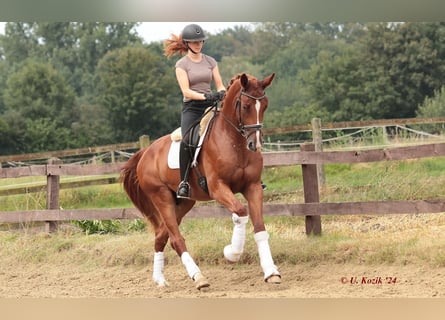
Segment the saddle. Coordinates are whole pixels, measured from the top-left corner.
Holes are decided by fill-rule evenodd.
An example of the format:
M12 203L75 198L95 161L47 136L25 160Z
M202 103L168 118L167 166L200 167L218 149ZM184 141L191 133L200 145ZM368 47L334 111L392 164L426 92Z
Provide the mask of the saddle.
M211 112L212 107L206 108L206 110L201 120L194 125L192 127L189 132L187 141L186 142L190 145L196 148L191 166L192 167L197 167L197 159L201 150L201 146L211 122L211 121L215 116L217 111ZM180 143L183 139L180 126L169 135L172 141L169 152L168 157L168 166L172 169L179 169L179 151Z
M202 118L199 123L199 137L204 136L208 125L210 121L214 116L214 115L215 114L210 112L213 107L208 107L210 108L207 108ZM172 141L177 142L182 140L182 138L181 127L179 127L173 131L170 135ZM198 140L194 141L198 143ZM196 139L197 136L193 137ZM195 131L197 130L192 130Z

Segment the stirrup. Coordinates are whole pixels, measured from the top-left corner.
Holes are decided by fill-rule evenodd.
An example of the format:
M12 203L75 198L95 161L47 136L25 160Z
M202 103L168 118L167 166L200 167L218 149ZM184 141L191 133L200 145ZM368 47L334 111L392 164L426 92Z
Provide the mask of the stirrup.
M186 181L181 181L181 182L178 187L177 193L177 198L190 198L190 186L188 182Z

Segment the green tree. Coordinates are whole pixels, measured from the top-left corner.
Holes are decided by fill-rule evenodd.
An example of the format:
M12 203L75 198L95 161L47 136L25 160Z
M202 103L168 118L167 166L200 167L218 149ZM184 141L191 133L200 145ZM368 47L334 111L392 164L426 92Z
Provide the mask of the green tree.
M177 112L174 118L176 123L171 122L174 110L179 110L179 99L173 106L170 96L175 95L179 98L178 88L172 72L166 72L161 59L149 50L141 47L128 47L109 52L100 60L97 71L98 83L97 89L98 101L106 107L111 124L115 133L115 140L120 141L133 141L143 134L147 134L154 138L162 135L179 123L179 116Z
M5 60L11 65L23 63L28 58L44 62L49 62L63 75L79 96L86 94L91 94L94 86L94 73L98 62L107 51L135 44L141 44L142 40L135 32L136 23L121 22L117 23L95 22L34 22L30 23L20 22L7 22L5 28L5 36L0 38L4 53Z
M445 117L445 86L443 86L438 90L436 90L433 97L426 97L423 103L419 107L417 111L417 116L422 118L435 117Z
M5 34L0 37L0 41L2 48L3 58L7 61L9 65L13 66L18 63L19 64L31 56L36 54L37 47L39 43L38 38L34 32L34 27L35 23L19 22L9 22L5 24Z
M432 40L428 37L423 25L410 23L404 24L399 24L377 23L379 24L368 24L365 36L358 41L346 44L336 53L331 51L319 53L317 60L303 76L303 83L308 94L308 105L315 109L323 109L329 111L332 121L413 117L418 105L426 96L430 96L435 89L443 82L443 73L438 71L443 70L444 61L439 59Z
M75 71L75 79L78 79L78 83L79 87L75 87L80 96L94 93L94 76L96 68L99 62L107 52L120 48L136 45L141 45L141 38L137 36L134 30L136 23L109 23L89 22L87 23L77 23L75 27L77 37L79 44L78 54L79 64Z
M74 92L52 66L46 63L41 63L31 60L27 60L23 67L9 77L4 95L5 113L9 119L15 119L20 122L20 126L10 126L11 131L10 136L24 136L18 141L22 141L22 145L17 147L21 151L36 151L53 150L70 146L70 140L67 133L72 123L76 118L78 113L76 109Z
M436 72L444 68L439 66L444 63L438 59L432 42L422 30L421 25L412 23L394 24L370 24L367 36L364 40L363 63L364 70L370 78L365 85L365 90L370 89L370 106L374 111L373 118L396 118L413 117L419 103L423 101L424 97L432 95L435 89L439 87L443 77Z
M337 40L333 40L329 37L323 34L319 34L312 31L305 31L297 34L289 45L282 50L278 51L266 61L262 67L264 73L271 72L275 72L277 76L272 87L268 91L269 98L274 101L275 107L279 110L298 104L305 104L305 95L301 81L301 76L305 71L310 70L311 66L318 64L320 57L320 52L334 56L339 54L346 45L343 41Z
M417 117L426 118L445 117L445 86L441 86L440 90L436 90L433 97L426 97L423 103L419 107L417 111ZM438 134L443 134L445 131L445 124L437 124L435 125L421 125L420 128L421 130Z
M26 152L26 148L24 140L26 130L25 125L25 119L16 111L12 110L2 114L0 118L0 154L3 155L18 153L22 152Z
M64 126L70 126L73 119L75 119L77 112L75 109L75 98L74 93L64 80L52 66L46 63L39 63L29 59L20 70L10 76L8 80L4 98L6 109L19 111L22 116L29 119L48 118L56 122L57 125Z
M108 111L103 105L89 101L89 99L81 98L77 100L79 112L79 116L77 120L72 123L71 130L71 135L75 140L76 147L80 147L100 145L111 144L115 142L112 127L108 115Z

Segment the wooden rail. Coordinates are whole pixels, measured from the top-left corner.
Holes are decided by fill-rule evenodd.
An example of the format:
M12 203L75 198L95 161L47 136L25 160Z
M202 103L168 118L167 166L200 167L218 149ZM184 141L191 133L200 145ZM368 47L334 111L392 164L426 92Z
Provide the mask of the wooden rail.
M269 216L310 216L333 215L370 215L393 214L421 214L440 213L445 212L445 199L433 199L431 200L393 201L379 201L359 202L337 203L278 203L264 204L264 215ZM133 208L88 209L78 209L66 210L62 209L44 210L12 211L0 212L0 223L22 223L51 221L92 220L127 219L134 219L142 217L139 211ZM224 207L216 205L209 205L205 206L196 206L188 213L186 217L191 218L225 218L230 217L230 212Z
M305 204L264 204L264 215L271 215L306 216L306 234L321 234L321 215L344 214L394 214L405 213L412 214L445 212L445 199L438 199L407 201L382 201L339 203L319 203L319 195L317 173L317 165L331 163L353 163L413 159L427 157L440 157L445 156L445 143L439 143L415 146L369 150L351 151L335 151L315 152L313 143L303 144L300 152L277 152L264 154L264 166L302 165ZM0 223L46 221L49 233L55 228L56 222L69 220L132 219L141 217L135 208L109 209L63 210L58 207L58 198L60 185L58 178L63 175L98 175L114 173L118 173L123 164L119 163L88 165L68 165L53 163L15 168L0 168L0 178L14 178L26 176L47 176L47 210L39 210L15 212L0 212ZM227 217L229 214L226 209L218 206L195 206L187 217Z
M82 155L109 152L113 152L119 150L127 150L142 149L150 144L150 138L146 135L142 135L137 142L122 143L118 144L113 144L102 146L98 146L82 148L57 151L42 152L25 154L6 155L0 156L0 165L2 162L25 161L36 160L40 159L61 158L72 156L77 156Z
M83 148L56 151L9 155L0 155L0 164L3 162L26 161L42 159L49 159L54 157L58 158L108 152L113 152L117 150L130 150L142 148L150 143L150 138L145 135L140 137L139 141L101 146L95 146ZM408 125L419 124L436 124L445 123L445 117L437 117L435 118L413 118L391 119L386 119L363 121L355 121L333 122L320 123L320 131L332 130L353 129L360 128L384 126ZM263 135L268 135L314 131L313 124L309 123L307 124L277 128L267 128L263 129Z
M363 121L328 122L324 123L321 127L322 130L336 130L353 129L371 127L387 126L404 125L427 124L445 123L445 117L438 117L436 118L413 118L391 119L386 119ZM262 134L267 135L280 134L296 132L309 132L313 130L312 124L308 123L309 124L286 127L278 128L265 128Z

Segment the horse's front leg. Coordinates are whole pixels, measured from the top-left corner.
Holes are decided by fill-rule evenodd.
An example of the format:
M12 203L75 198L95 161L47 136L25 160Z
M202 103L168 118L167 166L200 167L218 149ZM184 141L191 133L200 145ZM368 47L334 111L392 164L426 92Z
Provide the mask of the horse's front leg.
M246 235L246 226L249 219L247 210L234 195L228 186L219 182L210 186L211 193L211 197L232 212L232 220L234 224L233 232L231 240L231 243L224 248L224 257L231 262L238 262L244 250Z
M269 244L269 235L265 227L263 216L263 191L260 183L250 185L246 192L242 193L248 202L249 212L254 228L254 237L258 250L260 259L260 263L264 273L264 278L267 283L281 283L281 276L276 265L274 263Z
M244 216L240 217L237 213L232 213L232 220L234 224L233 232L231 240L231 244L224 247L224 256L228 261L233 262L238 262L244 250L245 241L246 237L246 225L248 221L248 216Z

